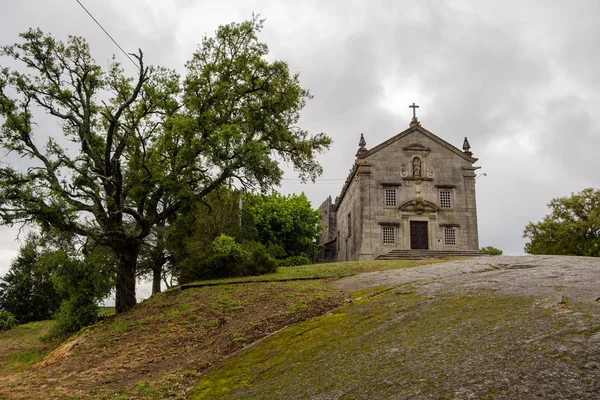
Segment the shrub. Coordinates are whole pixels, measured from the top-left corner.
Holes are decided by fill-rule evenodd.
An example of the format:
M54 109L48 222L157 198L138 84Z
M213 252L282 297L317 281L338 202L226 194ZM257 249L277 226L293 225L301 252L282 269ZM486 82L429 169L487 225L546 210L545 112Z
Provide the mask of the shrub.
M15 316L11 313L7 311L0 311L0 331L7 330L8 330L18 325L18 321Z
M269 255L268 251L261 243L253 242L248 242L243 245L243 254L240 271L237 271L237 276L251 276L267 274L276 272L277 268L277 261Z
M222 255L239 255L242 250L241 245L237 243L233 237L223 234L222 233L219 237L215 238L212 244L212 249L215 254Z
M56 287L66 300L62 302L58 311L54 316L54 322L48 334L49 338L71 334L98 321L99 317L98 302L108 294L113 286L112 272L113 260L111 254L99 251L90 252L83 258L78 258L62 250L45 253L40 262L52 265L55 272L53 279Z
M197 280L258 275L276 272L277 265L276 261L270 256L267 250L262 244L254 242L248 242L243 245L235 242L233 238L226 235L221 235L213 241L212 246L204 253L202 259L200 256L188 258L182 266L179 282L183 284Z
M77 332L85 327L93 324L98 320L99 308L95 303L83 298L72 298L67 301L64 301L59 310L54 317L54 320L47 335L48 338L52 338L66 335Z
M276 244L269 242L266 247L267 251L272 258L277 259L281 259L286 257L287 253L286 253L284 248L280 244Z
M480 249L480 251L482 254L491 255L500 255L502 254L502 250L496 248L491 246L487 246Z
M277 260L278 266L283 267L291 267L296 266L309 265L311 260L307 257L303 256L291 256L293 257L289 257L279 260Z

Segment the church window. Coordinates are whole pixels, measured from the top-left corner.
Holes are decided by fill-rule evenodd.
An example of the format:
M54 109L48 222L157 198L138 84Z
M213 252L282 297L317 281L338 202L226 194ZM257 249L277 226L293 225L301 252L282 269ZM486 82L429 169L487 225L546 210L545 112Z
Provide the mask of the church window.
M340 244L341 240L340 236L340 232L338 229L336 241L337 245L337 250L339 253L340 248Z
M421 177L421 159L418 157L414 157L412 161L413 169L413 177Z
M348 213L347 218L347 222L348 232L347 236L350 237L352 233L352 224L351 213Z
M451 191L449 190L440 190L439 195L440 207L444 209L448 209L452 208L451 197Z
M395 227L393 226L384 226L382 227L383 239L383 243L386 244L394 244L395 242Z
M385 206L395 206L397 205L396 196L396 189L391 188L393 189L385 189Z
M456 230L452 228L445 228L444 235L444 241L445 245L456 245Z

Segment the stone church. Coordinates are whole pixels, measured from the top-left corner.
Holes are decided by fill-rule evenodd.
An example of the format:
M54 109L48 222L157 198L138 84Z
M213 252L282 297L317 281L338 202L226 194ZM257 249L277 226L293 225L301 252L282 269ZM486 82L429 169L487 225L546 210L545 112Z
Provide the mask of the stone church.
M481 168L473 165L478 159L472 156L467 138L465 138L462 151L422 127L416 116L415 109L419 107L413 103L413 118L408 129L369 150L361 133L356 160L339 195L333 203L330 196L319 206L322 214L322 231L319 261L339 261L385 259L402 253L440 255L474 255L479 250L475 186L476 170Z

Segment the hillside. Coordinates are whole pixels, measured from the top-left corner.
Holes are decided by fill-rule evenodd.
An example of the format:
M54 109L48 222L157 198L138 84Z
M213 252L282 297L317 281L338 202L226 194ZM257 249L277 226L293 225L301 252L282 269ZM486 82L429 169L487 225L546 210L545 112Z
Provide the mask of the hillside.
M24 326L0 338L0 398L15 399L75 398L87 399L176 398L205 399L318 399L492 398L596 399L600 389L600 260L594 258L542 256L514 257L497 256L417 266L417 262L388 261L344 263L285 269L271 279L320 278L308 280L236 283L227 280L216 285L171 291L139 304L131 313L107 319L38 362L49 349L34 339L47 328L47 322Z
M130 312L119 316L112 316L65 343L43 343L38 339L48 330L49 322L27 324L0 334L0 399L59 399L78 398L95 399L166 398L182 398L204 372L212 366L218 366L225 357L292 323L325 313L343 303L345 298L344 293L330 284L338 277L372 271L411 267L424 264L424 261L380 262L326 264L281 269L277 274L238 280L203 282L212 286L178 288L161 294L141 303ZM260 280L273 280L273 282L255 282Z
M202 377L188 398L195 399L405 399L409 398L518 399L597 399L600 388L600 260L592 258L534 256L530 257L488 257L402 270L370 273L341 280L333 285L353 294L354 302L328 315L297 324L226 360L224 364Z

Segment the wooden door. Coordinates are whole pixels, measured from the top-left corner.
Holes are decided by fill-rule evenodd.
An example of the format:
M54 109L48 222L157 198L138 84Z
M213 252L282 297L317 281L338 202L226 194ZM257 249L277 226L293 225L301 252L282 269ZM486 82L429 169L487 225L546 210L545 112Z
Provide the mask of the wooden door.
M410 227L411 249L428 249L428 223L425 221L410 221Z

